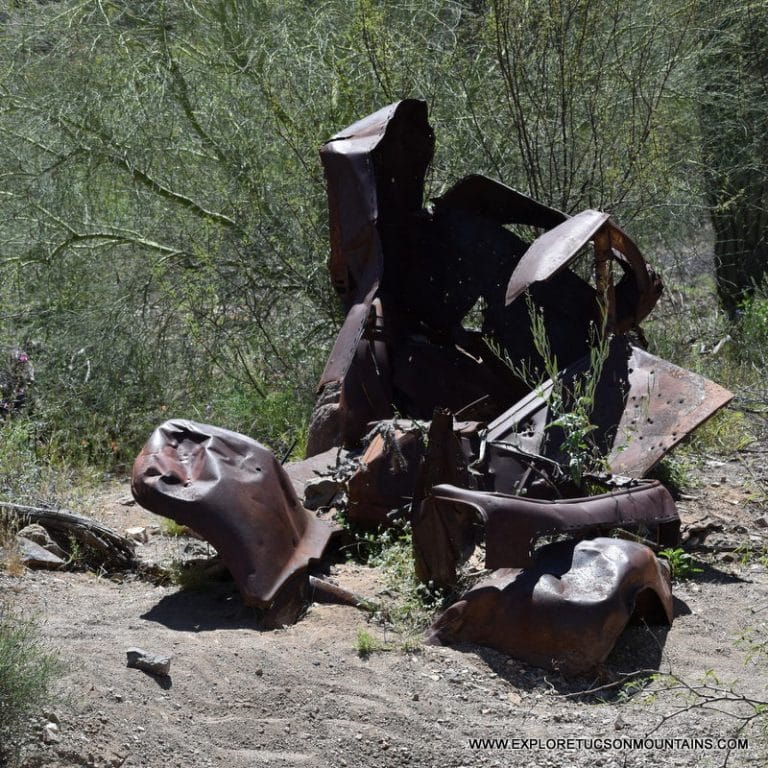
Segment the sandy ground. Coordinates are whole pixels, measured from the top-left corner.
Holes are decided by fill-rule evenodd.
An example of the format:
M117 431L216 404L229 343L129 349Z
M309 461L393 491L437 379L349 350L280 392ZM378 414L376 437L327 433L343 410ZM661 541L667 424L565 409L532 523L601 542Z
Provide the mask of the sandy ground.
M44 634L66 664L57 699L37 718L38 731L24 750L26 766L158 766L243 768L262 765L281 766L515 766L768 765L765 718L745 721L734 716L754 713L750 704L711 702L712 709L688 706L703 699L680 696L672 681L655 681L633 695L621 687L626 674L643 669L671 672L688 685L708 684L707 694L768 700L768 661L749 660L749 647L741 639L753 628L765 635L768 610L767 529L760 524L766 508L753 497L763 457L756 455L735 461L705 460L698 471L698 484L680 504L686 535L695 535L705 571L693 580L675 584L676 617L672 628L632 626L624 633L605 666L589 679L568 680L477 646L402 650L400 639L352 607L312 604L301 622L281 630L263 631L230 582L218 583L202 591L185 591L132 577L118 580L90 573L26 571L21 577L0 573L0 589L42 620ZM134 505L126 507L127 483L107 483L78 510L120 530L134 524L155 525L161 520ZM355 591L380 598L385 585L380 570L344 562L333 569L337 582ZM141 551L146 559L165 563L201 550L199 541L159 534ZM133 646L173 657L170 678L160 678L126 666L126 650ZM361 627L386 643L389 650L361 657L354 646ZM59 741L45 744L40 735L43 723L58 720ZM748 741L729 751L724 741L738 736ZM507 744L473 743L473 739L508 739Z

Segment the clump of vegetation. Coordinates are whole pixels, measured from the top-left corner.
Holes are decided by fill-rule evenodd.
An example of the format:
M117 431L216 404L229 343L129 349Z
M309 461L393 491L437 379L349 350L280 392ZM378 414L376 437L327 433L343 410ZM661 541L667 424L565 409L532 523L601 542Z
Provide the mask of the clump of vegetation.
M13 759L30 726L30 717L40 710L49 700L55 680L62 670L57 656L46 647L41 637L39 627L33 620L24 617L10 608L6 602L0 602L0 764Z
M163 534L172 537L188 536L190 532L188 527L179 523L172 519L163 517L160 524Z
M443 597L416 579L411 530L409 523L378 533L376 551L370 553L367 561L369 565L381 567L391 602L382 610L381 619L398 634L400 643L405 648L411 648L418 644L421 635L431 622L435 612L443 604Z
M659 557L663 558L669 563L672 579L677 581L688 580L703 572L703 569L698 566L696 560L688 553L679 548L667 548L662 550L658 553Z
M373 635L370 631L365 628L358 628L356 636L355 649L360 657L366 658L373 653L383 651L388 649L387 645Z
M211 586L212 580L211 563L203 561L190 561L186 562L174 561L171 566L171 581L183 590L188 590L197 591L206 589Z

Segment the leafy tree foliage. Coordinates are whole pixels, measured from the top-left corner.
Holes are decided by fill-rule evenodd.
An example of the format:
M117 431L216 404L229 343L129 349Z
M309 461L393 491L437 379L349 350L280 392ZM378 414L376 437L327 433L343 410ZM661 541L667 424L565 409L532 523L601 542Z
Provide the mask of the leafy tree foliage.
M46 3L16 2L0 15L0 264L0 343L27 348L36 366L38 439L54 456L126 465L155 423L170 415L190 416L248 432L282 452L300 443L319 373L340 318L325 270L328 246L325 187L317 154L319 143L360 117L402 97L427 99L438 142L426 192L433 197L466 172L483 172L568 211L590 206L609 209L636 231L664 231L688 189L694 99L690 98L693 0L640 2L613 0L354 0L285 0L60 0Z
M768 6L763 2L728 4L713 2L706 6L706 23L707 35L700 73L702 85L701 120L703 143L703 165L707 201L715 234L715 262L718 290L723 306L732 313L760 285L768 271L768 102Z

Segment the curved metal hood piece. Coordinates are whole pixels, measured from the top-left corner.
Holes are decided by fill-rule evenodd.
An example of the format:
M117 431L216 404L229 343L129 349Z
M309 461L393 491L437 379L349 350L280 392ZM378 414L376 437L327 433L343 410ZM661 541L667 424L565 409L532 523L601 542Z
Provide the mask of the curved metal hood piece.
M169 518L196 531L215 547L237 583L246 605L266 609L276 602L291 602L307 583L306 570L311 561L321 558L330 538L339 527L317 519L303 508L287 475L271 452L251 438L225 429L185 420L169 420L156 429L135 461L131 487L135 499L146 509Z
M521 259L509 280L505 303L510 304L521 295L532 283L546 281L570 263L595 234L609 219L609 214L593 210L586 210L569 219L543 234L533 242Z
M470 590L435 621L427 634L426 643L435 645L470 642L491 647L533 665L557 670L567 675L585 674L604 661L632 616L636 615L658 623L672 624L673 612L669 572L660 563L649 548L634 542L607 537L577 542L558 542L539 549L535 563L529 568L500 570Z
M485 566L490 569L529 566L536 556L535 545L540 537L552 534L582 535L604 533L614 528L641 529L648 540L655 539L660 547L675 547L679 541L680 519L670 492L656 480L638 482L624 489L589 497L549 500L469 490L446 484L433 487L430 494L421 503L413 518L413 542L417 576L425 583L432 582L439 586L455 587L457 579L457 566L469 557L481 530L485 535Z

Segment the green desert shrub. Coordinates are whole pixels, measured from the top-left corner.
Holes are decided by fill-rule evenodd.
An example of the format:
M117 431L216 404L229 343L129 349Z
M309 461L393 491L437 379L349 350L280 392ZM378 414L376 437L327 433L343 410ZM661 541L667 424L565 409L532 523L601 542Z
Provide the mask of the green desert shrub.
M39 626L34 620L24 616L6 603L0 602L0 765L10 764L16 755L20 744L29 729L31 717L38 713L50 699L53 684L61 669L59 661L55 653L48 649L41 636Z

